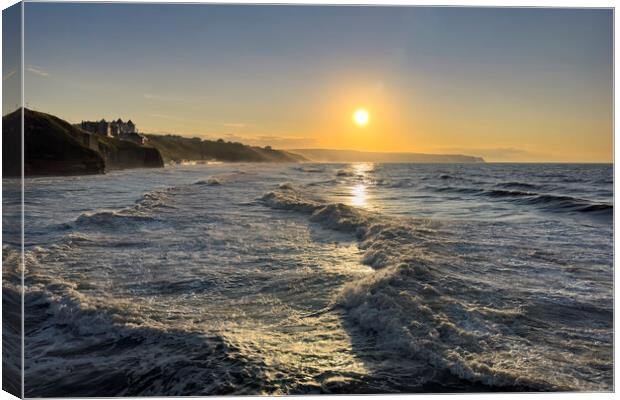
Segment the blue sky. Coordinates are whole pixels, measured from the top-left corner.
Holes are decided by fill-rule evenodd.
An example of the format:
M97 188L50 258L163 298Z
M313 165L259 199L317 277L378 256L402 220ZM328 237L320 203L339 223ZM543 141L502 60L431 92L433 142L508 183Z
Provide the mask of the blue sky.
M328 147L386 151L460 151L495 157L499 160L610 161L612 152L612 19L612 10L306 6L162 5L135 4L25 3L25 100L31 107L75 122L83 119L132 118L144 132L172 132L193 136L238 138L251 143L274 144L278 147ZM371 115L371 124L362 130L350 123L350 114L357 107L366 107Z
M3 107L3 115L18 108L22 103L21 84L22 69L20 68L21 64L21 32L22 28L21 21L21 4L16 4L3 11L3 36L2 51L3 63L2 67L3 85L3 93L2 97Z

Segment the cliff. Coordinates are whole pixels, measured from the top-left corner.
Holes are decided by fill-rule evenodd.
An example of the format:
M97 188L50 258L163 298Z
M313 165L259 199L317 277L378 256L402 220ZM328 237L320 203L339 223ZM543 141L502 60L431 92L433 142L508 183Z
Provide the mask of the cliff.
M347 150L319 149L298 149L289 151L303 156L312 161L321 162L369 162L392 163L485 163L484 159L481 157L457 154L435 154L413 153L398 153L370 152Z
M163 159L156 149L143 146L133 142L91 134L84 131L55 116L30 110L24 108L24 171L26 176L100 174L109 169L151 167L163 167ZM5 176L18 176L21 172L21 128L21 109L3 117L3 170Z
M129 141L106 137L99 137L99 152L104 158L107 169L144 168L158 168L164 166L164 161L159 151L153 147L145 146Z
M103 157L96 151L82 145L70 132L75 128L65 121L53 116L24 109L24 172L26 176L51 175L100 174L104 172L105 164ZM3 176L21 176L21 108L3 117Z
M276 150L266 147L249 146L236 142L226 142L220 139L216 141L208 140L203 140L199 138L190 138L174 135L160 135L150 134L146 135L149 145L159 150L166 162L178 162L184 160L212 160L234 162L295 162L306 161L303 156L280 150Z

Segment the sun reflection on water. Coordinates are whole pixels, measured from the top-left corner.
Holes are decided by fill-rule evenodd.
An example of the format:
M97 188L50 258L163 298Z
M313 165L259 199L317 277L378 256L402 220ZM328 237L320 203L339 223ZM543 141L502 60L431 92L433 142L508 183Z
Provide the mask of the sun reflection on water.
M351 201L351 205L358 207L363 207L367 205L366 186L362 183L353 186L351 193L352 197Z
M373 170L375 164L369 163L360 163L352 165L354 172L355 177L360 181L351 187L351 199L350 201L352 206L361 207L367 207L369 204L367 192L368 173Z

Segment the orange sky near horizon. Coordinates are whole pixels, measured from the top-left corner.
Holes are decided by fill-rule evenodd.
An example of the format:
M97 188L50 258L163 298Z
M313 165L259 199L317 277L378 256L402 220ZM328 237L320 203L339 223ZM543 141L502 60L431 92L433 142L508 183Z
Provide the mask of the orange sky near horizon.
M49 3L27 3L25 10L24 94L26 106L71 121L131 118L142 132L169 133L213 139L220 138L282 149L323 148L386 152L457 153L484 157L486 161L519 162L613 162L613 9L593 9L386 7L347 7L166 5ZM11 64L11 52L6 52L2 82L9 87L19 80L17 56ZM362 127L351 121L354 110L364 107L370 114L370 123ZM3 98L3 115L16 107L11 96Z

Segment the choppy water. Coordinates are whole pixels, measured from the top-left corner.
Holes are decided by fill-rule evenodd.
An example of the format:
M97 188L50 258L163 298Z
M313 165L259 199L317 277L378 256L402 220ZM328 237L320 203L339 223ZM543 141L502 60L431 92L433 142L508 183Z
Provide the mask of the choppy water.
M120 171L101 176L27 179L26 184L26 286L25 391L27 396L178 395L288 393L375 393L424 391L545 390L613 390L612 324L613 308L613 173L611 165L506 165L316 164L285 165L222 164L147 170ZM18 283L14 269L18 242L9 240L17 232L10 222L19 205L19 192L14 181L4 180L4 292L9 301Z

